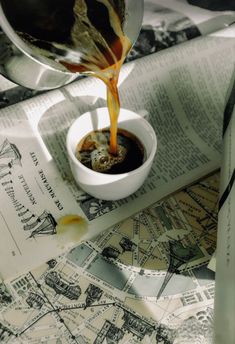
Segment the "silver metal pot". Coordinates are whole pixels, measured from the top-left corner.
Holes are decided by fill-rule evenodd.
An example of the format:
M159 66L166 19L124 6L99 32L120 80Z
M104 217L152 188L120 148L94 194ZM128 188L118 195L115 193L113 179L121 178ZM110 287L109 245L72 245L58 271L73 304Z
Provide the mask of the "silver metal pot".
M33 47L20 37L12 24L12 18L19 16L19 10L24 11L23 5L31 7L42 4L47 5L51 4L51 0L4 0L0 0L0 74L7 78L15 83L31 89L40 90L47 90L57 88L67 84L71 82L78 77L78 73L71 73L61 64L54 59L44 56L37 50L33 49ZM142 21L143 13L143 0L125 0L125 13L123 21L123 30L133 44L138 36ZM30 15L26 24L30 27L30 21L34 22ZM7 5L12 10L8 13L5 9ZM57 4L63 1L68 4L67 0L60 0ZM26 10L31 9L27 7ZM74 1L70 0L70 3Z

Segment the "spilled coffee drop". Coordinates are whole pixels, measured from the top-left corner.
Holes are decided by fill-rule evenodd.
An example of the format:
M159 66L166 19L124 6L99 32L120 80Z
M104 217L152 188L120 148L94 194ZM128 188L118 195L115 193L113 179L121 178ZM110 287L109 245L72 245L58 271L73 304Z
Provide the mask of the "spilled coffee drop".
M85 166L96 172L111 174L115 174L126 173L134 170L141 166L145 160L145 150L143 145L135 135L124 129L119 129L117 135L117 152L115 155L110 152L110 131L106 129L91 132L78 143L75 154L78 160Z
M87 233L88 229L88 226L86 220L79 215L71 214L70 214L60 218L57 223L56 229L58 242L63 246L69 243L76 243L80 242Z

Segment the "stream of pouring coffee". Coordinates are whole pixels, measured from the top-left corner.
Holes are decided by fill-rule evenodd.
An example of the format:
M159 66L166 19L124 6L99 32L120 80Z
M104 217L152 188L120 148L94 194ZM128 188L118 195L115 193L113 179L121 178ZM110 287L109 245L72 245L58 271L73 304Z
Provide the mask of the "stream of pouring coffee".
M120 70L126 56L131 47L131 43L123 31L123 25L125 20L126 6L126 0L7 0L0 0L0 2L7 17L14 29L22 39L32 50L37 58L45 56L49 65L55 63L58 68L58 61L63 71L67 70L94 76L102 80L107 85L107 100L110 117L110 129L111 135L109 151L112 155L117 155L117 124L120 107L118 91L117 87Z
M73 46L77 47L77 51L81 51L81 63L75 64L61 60L60 61L64 66L72 72L78 72L94 76L102 80L107 85L107 103L109 111L110 121L110 138L109 153L117 156L117 129L118 117L120 110L120 105L118 89L118 82L120 70L126 56L131 47L131 44L128 38L123 32L120 15L116 10L111 0L97 0L97 2L103 5L106 10L95 14L103 16L106 11L106 16L109 21L105 20L103 27L97 28L97 23L92 23L89 17L89 9L92 5L89 7L89 0L76 0L74 8L75 18L76 18L73 26L71 35L73 43Z

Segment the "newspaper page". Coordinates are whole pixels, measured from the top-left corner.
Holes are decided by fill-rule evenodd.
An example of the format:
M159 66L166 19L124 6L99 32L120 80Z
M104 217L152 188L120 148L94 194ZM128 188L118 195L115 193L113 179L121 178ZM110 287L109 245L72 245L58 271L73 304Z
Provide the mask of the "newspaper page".
M130 197L116 202L97 200L78 189L73 180L69 167L66 153L65 142L67 130L75 118L84 112L105 105L106 91L102 83L94 78L82 79L61 89L38 96L1 110L2 146L7 138L5 128L14 126L16 122L28 121L31 128L28 135L35 136L40 147L35 149L35 156L40 155L40 149L46 157L44 173L52 175L50 183L62 177L63 182L56 183L56 191L62 203L63 195L68 195L63 214L78 214L87 221L87 229L78 240L90 239L118 222L170 194L219 168L221 156L221 136L223 105L233 67L234 45L234 27L227 29L218 36L200 38L172 48L126 64L122 71L120 83L120 94L122 106L138 112L141 108L149 113L149 119L158 135L158 151L151 173L142 188ZM19 259L9 250L5 249L2 261L2 272L4 278L10 277L19 271L35 267L35 259L31 259L30 250L23 250L24 259ZM2 219L1 232L9 225L13 238L24 246L24 241L29 241L25 231L19 231L12 220L16 216L11 197L5 196L5 202L1 203ZM17 194L22 197L22 183L17 174L7 175L3 173L4 183L11 179ZM40 252L54 256L53 249L46 253L45 236L52 234L45 232L43 238L40 234L37 239L37 257L43 257ZM34 195L38 193L37 177L39 172L32 169L28 172L33 181L29 183L26 177L24 183L30 185ZM32 149L27 139L24 145L22 141L22 149L28 157ZM47 207L47 203L44 199L38 209ZM51 212L56 222L59 218L58 213ZM57 165L51 173L50 169L53 164ZM19 199L23 206L26 201ZM58 236L52 238L57 242ZM4 246L4 239L0 245ZM22 171L23 176L28 174ZM36 214L40 217L40 211ZM29 217L32 223L33 218Z
M76 188L70 189L90 221L95 220L97 224L101 224L105 218L112 224L117 221L120 214L127 216L135 212L172 192L213 171L220 167L222 122L225 95L233 69L234 38L221 35L221 37L208 37L200 38L158 53L140 59L125 65L122 71L120 83L120 97L122 107L137 111L144 108L149 114L149 119L158 136L158 150L152 171L144 186L134 195L129 198L116 202L106 203L107 208L102 212L102 207L97 207L98 214L89 212L89 203L94 204L94 199L84 198L79 201ZM66 130L73 117L97 107L105 106L106 89L101 82L91 78L74 83L62 89L64 100L47 109L37 124L35 119L41 115L39 109L43 98L36 98L32 108L29 103L22 104L29 115L29 120L33 120L52 156L56 156L55 161L61 174L66 180L70 179L66 156L61 143L65 140ZM229 33L234 34L234 27L229 29Z
M235 107L235 82L234 82L225 113L224 123L223 152L223 162L221 174L220 199L219 205L218 228L218 236L216 254L216 283L215 306L215 344L230 344L234 343L235 333L234 325L235 309L235 297L234 293L235 287L235 272L234 268L235 260L235 249L234 245L235 241L235 188L234 184L235 174Z
M64 252L66 243L58 241L58 236L55 236L56 230L56 220L67 213L75 213L79 215L79 210L63 183L53 162L48 160L48 156L44 153L38 140L31 129L27 121L19 121L15 120L15 126L6 126L0 128L0 191L1 195L0 206L0 221L1 231L0 250L1 254L0 265L1 274L5 277L9 275L17 275L30 266L36 266L52 257Z
M171 0L148 0L144 2L144 15L141 32L136 44L130 55L135 55L135 50L137 50L137 56L138 58L138 53L144 55L164 49L186 41L194 38L200 35L206 35L224 28L235 22L235 11L212 11L200 8L199 6L193 6L188 4L187 1ZM143 38L148 41L143 42Z
M37 344L41 343L54 344L98 344L104 343L127 344L187 344L191 343L204 344L213 344L213 318L214 282L215 274L207 269L207 264L216 246L217 223L219 188L219 174L215 174L198 182L136 214L114 226L91 241L87 241L75 247L64 255L55 258L29 272L0 285L0 340L2 344L24 343Z

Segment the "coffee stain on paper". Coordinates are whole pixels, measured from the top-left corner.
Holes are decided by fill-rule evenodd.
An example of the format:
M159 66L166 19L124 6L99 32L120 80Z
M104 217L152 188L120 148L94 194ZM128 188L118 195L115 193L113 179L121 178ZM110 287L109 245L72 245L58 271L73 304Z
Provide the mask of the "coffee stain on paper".
M57 237L60 242L64 244L69 243L75 243L80 242L83 236L87 233L88 229L88 225L86 220L82 217L78 215L73 214L69 214L60 218L57 223L56 232L57 230Z

